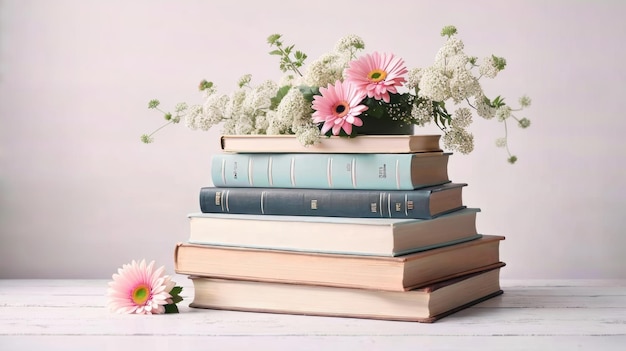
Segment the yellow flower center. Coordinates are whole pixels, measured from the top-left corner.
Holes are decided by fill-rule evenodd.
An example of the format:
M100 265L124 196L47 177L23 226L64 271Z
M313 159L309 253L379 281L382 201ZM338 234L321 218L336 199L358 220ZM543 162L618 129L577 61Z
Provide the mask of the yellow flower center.
M347 102L343 101L335 105L334 110L335 112L337 117L340 118L344 117L349 111L349 106Z
M379 69L373 69L368 75L369 80L373 82L379 82L385 80L386 76L387 76L387 72L384 71Z
M142 284L135 287L131 294L131 297L133 301L136 305L143 305L148 299L150 295L149 292L149 288L146 284Z

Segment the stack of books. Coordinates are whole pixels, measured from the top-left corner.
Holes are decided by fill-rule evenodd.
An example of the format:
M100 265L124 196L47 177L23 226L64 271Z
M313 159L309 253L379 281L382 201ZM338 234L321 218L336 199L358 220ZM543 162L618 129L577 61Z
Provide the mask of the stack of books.
M479 234L475 221L480 209L465 207L461 191L468 184L451 182L448 175L449 154L440 149L438 135L331 137L314 146L304 147L292 136L221 136L223 152L212 157L211 174L213 186L200 189L200 212L190 214L190 240L176 245L175 268L177 273L188 275L193 281L194 297L190 307L246 311L430 322L502 293L498 273L504 265L499 256L499 243L505 237Z

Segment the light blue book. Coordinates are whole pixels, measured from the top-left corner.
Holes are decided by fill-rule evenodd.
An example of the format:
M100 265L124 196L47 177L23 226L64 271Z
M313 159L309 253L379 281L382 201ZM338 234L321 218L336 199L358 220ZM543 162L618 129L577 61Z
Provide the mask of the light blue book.
M395 154L316 154L296 153L274 154L219 154L212 157L211 176L213 184L217 187L252 187L275 188L346 189L399 190L409 190L449 182L447 166L450 153L438 153Z

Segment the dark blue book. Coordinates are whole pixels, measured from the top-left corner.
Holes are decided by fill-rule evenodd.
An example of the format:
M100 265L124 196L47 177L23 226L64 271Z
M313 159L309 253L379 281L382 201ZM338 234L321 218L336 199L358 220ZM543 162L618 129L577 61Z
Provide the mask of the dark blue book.
M203 213L222 213L268 215L316 216L337 217L374 218L399 218L430 219L440 215L464 208L462 197L462 188L468 184L460 183L447 183L440 185L413 190L338 190L316 189L264 188L231 188L203 187L200 191L200 208Z

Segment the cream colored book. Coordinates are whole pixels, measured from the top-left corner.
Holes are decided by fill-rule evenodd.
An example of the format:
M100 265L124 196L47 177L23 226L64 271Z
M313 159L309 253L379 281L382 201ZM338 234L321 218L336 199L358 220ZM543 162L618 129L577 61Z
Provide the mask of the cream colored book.
M397 256L476 239L481 236L477 233L476 220L477 214L480 210L476 208L467 208L428 220L388 218L359 218L304 216L283 216L207 213L193 213L189 215L190 225L189 243L200 244L282 250L381 256Z
M502 293L499 278L500 269L505 263L497 263L485 270L404 292L303 285L279 283L219 279L191 276L194 287L194 298L189 307L258 312L359 318L426 322L433 322L443 317L478 303Z
M499 243L505 237L484 235L481 238L453 245L396 257L390 257L332 254L217 246L180 243L176 246L174 263L176 272L180 274L205 276L218 278L307 284L398 291L403 291L434 282L448 279L474 271L499 262Z
M303 146L294 135L224 135L220 137L221 149L226 152L235 153L409 153L432 152L443 152L439 144L441 135L363 135L350 138L337 136L322 137L321 142L310 146Z

